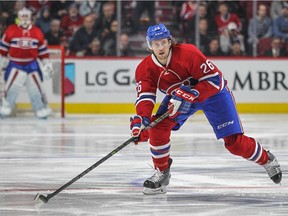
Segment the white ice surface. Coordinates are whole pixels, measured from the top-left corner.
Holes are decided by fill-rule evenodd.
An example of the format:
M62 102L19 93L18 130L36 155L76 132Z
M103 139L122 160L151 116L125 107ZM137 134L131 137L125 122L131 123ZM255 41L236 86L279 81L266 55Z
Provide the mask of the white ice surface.
M254 136L263 146L275 154L283 170L283 179L281 185L275 185L269 178L261 166L232 155L225 149L221 140L217 141L205 117L200 114L196 114L185 124L181 130L172 134L172 143L171 156L174 160L171 170L172 178L166 195L148 196L142 194L142 184L144 180L152 175L153 171L150 167L151 161L147 143L142 143L137 146L130 144L109 159L40 207L35 206L34 197L37 193L50 194L99 160L114 149L130 138L129 133L129 115L113 115L69 116L65 119L53 118L46 120L39 120L29 117L23 117L7 119L0 119L0 216L19 216L50 215L56 216L133 215L166 216L170 215L225 216L288 215L288 182L287 178L288 158L288 115L241 115L242 122L247 136Z

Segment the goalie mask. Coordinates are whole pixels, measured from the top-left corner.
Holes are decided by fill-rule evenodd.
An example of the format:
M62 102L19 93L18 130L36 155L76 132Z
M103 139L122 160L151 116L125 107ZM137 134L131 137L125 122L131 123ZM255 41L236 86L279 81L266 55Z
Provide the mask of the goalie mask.
M19 21L18 25L21 26L21 27L26 29L27 28L31 25L31 16L32 12L28 9L24 7L24 8L18 11L18 17Z

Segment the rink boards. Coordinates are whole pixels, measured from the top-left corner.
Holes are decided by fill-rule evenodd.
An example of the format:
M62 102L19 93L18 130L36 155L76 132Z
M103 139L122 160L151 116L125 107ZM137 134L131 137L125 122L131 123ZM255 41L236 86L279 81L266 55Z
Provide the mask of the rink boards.
M136 96L134 76L135 69L142 59L138 58L67 58L65 62L66 77L72 84L65 98L66 113L133 113ZM218 58L211 60L219 69L224 75L224 77L228 82L228 87L232 90L236 100L239 112L246 113L288 113L287 90L288 92L288 79L287 58L280 59L262 58L264 59L234 58ZM19 100L22 105L29 102L28 97L23 93ZM53 87L49 83L46 87L48 95L52 91L48 89ZM160 103L163 96L158 93L157 104Z

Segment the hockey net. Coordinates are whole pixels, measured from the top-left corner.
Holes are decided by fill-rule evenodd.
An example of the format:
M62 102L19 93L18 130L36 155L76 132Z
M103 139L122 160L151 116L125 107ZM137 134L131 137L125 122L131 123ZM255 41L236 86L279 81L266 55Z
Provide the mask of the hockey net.
M65 56L63 47L59 46L48 46L48 50L53 66L55 72L52 78L48 80L44 80L43 85L43 89L44 89L49 106L52 110L52 116L59 116L64 117L65 115L64 108L65 110L64 103L64 77L65 79L64 72L64 65L65 67L64 56ZM12 116L16 116L25 114L29 115L29 114L33 113L29 97L26 91L25 86L18 96L16 101L16 105L13 111ZM5 94L4 89L4 73L2 70L0 73L0 105Z

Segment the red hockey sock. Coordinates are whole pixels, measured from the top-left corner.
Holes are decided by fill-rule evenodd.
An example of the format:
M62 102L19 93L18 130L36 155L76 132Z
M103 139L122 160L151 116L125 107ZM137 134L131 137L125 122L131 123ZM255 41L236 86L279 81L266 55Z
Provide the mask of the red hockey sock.
M154 165L155 170L157 168L161 171L162 171L166 170L169 166L168 162L169 158L169 156L167 156L163 158L156 158L152 157Z
M253 161L261 165L266 164L268 161L268 155L266 151L254 138L248 137L243 134L235 134L224 138L225 146L232 154L240 156L248 160Z
M168 118L166 118L149 130L150 142L150 150L154 165L154 167L160 169L158 170L163 171L169 167L168 161L170 156L170 145L171 147L170 140L170 136L172 128L174 127L176 123L172 120ZM152 120L153 122L153 117Z

